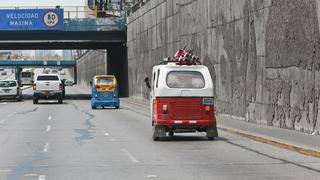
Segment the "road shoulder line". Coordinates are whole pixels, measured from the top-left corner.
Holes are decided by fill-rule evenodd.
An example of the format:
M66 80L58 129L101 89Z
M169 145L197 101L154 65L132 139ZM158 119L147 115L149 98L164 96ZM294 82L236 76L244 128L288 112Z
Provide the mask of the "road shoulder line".
M256 135L252 133L247 132L237 129L225 126L218 124L218 129L227 132L239 135L255 141L256 141L271 145L285 149L302 154L306 155L320 158L320 151L314 150L315 149L300 146L289 143L282 142L281 140L277 140L264 136L260 135ZM138 106L138 100L136 99L135 98L134 103L130 101L130 98L127 98L122 101L130 106L146 107L146 110L148 110L148 107L142 103L141 102ZM128 109L128 110L132 111L129 109Z

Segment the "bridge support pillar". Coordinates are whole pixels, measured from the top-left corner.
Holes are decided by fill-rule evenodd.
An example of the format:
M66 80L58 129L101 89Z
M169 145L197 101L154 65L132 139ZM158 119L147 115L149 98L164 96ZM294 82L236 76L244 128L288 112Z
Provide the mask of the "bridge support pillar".
M77 66L72 67L74 68L74 73L73 71L74 75L74 83L77 84L78 84L77 81Z
M115 45L107 49L107 56L108 54L107 62L108 60L107 69L107 73L115 75L118 81L119 89L119 93L120 97L128 97L128 70L128 66L127 49L126 44L118 44L120 45Z
M20 82L21 78L22 67L21 69L21 67L15 67L15 79Z

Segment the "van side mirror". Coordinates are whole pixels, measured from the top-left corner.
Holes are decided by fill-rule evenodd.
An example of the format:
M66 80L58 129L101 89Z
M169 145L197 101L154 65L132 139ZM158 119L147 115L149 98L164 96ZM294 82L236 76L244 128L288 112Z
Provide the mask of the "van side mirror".
M147 76L144 80L146 85L148 88L149 89L151 89L150 81L148 77Z

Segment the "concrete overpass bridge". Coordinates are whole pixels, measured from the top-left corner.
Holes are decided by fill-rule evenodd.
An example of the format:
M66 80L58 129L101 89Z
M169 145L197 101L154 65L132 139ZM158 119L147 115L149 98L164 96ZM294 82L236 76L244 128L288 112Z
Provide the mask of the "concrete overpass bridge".
M107 49L108 74L113 74L117 76L120 88L120 93L123 97L128 95L128 76L126 38L126 14L123 12L117 12L117 15L101 18L70 18L64 11L64 16L62 15L63 22L60 29L46 29L38 28L28 29L24 28L18 29L16 27L12 28L4 29L0 27L0 50L44 50L73 49ZM38 61L30 62L1 61L0 66L15 66L19 65L26 66L47 66ZM71 66L76 67L74 62L68 61L64 62L62 60L60 66ZM53 11L61 10L63 7L50 9ZM33 11L37 12L37 9L28 9L28 12ZM0 19L3 14L0 7ZM53 66L55 62L47 62L48 64L53 63Z

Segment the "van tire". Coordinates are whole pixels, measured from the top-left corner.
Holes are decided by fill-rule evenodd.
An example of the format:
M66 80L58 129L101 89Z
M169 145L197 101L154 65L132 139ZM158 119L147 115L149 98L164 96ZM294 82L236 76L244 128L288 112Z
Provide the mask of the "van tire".
M63 96L61 96L63 95L59 96L58 101L59 104L62 104L63 102Z
M153 141L159 141L160 138L155 136L153 136Z
M153 133L152 138L154 141L159 141L160 139L160 137L164 137L166 136L165 127L163 126L156 125L154 126L153 127L153 131L152 129Z
M207 127L206 130L208 140L214 140L215 137L218 137L218 133L217 128L216 126L212 127Z
M153 141L159 141L159 138L157 133L156 130L157 129L156 126L153 126L152 131L153 135L152 133L152 137Z
M169 131L168 135L171 137L175 136L174 135L174 132L173 131Z

